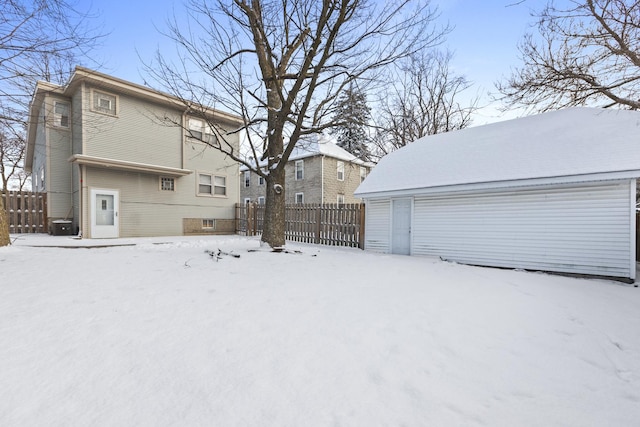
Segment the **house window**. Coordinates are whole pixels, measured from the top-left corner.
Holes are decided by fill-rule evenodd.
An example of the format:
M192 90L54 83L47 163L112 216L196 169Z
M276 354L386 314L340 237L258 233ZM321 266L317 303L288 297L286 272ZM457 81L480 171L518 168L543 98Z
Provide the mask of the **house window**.
M226 196L226 177L203 173L198 173L198 195L221 196Z
M367 171L366 167L362 167L361 165L360 170L360 182L363 182L367 176Z
M219 196L226 196L226 177L216 176L214 178L214 195Z
M263 205L265 204L265 198L264 196L260 196L259 198L258 196L258 204Z
M295 161L295 180L303 180L304 178L304 160L299 160Z
M202 140L203 134L203 123L202 121L197 119L189 118L188 123L189 127L189 131L188 136L199 140Z
M259 185L264 185L265 181L265 178L263 176L259 176Z
M93 110L98 112L115 116L117 113L117 96L97 91L93 91Z
M344 194L337 194L337 203L340 204L344 204L345 202L345 198Z
M337 161L337 180L340 181L344 181L344 176L345 166L343 161Z
M244 171L243 176L244 174L244 187L250 187L250 171Z
M202 228L205 229L214 229L214 219L202 219Z
M304 202L304 194L302 193L295 193L295 203L298 204L303 204Z
M160 189L163 191L175 191L175 179L170 177L161 177L160 180Z
M54 125L58 127L69 128L69 114L70 108L69 103L56 101L54 104Z
M187 136L203 142L205 142L213 146L217 140L217 139L210 125L201 119L189 118L188 123L188 132Z
M198 183L198 194L205 195L213 195L212 176L205 174L199 174Z

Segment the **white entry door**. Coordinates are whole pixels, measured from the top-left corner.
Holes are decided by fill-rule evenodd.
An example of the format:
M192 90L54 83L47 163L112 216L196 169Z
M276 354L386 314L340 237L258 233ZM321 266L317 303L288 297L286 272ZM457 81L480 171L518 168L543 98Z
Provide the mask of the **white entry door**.
M91 189L91 238L119 238L119 220L118 216L119 206L119 192L115 190Z
M392 253L395 254L410 255L411 239L411 207L412 203L411 199L407 198L405 199L396 199L392 201L392 232L391 239Z

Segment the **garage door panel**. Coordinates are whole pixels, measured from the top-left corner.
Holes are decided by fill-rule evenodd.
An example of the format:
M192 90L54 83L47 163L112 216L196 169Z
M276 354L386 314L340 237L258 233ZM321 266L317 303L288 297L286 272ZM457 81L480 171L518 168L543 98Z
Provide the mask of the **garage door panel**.
M430 255L470 264L627 277L631 277L630 267L632 230L630 230L630 182L618 182L583 188L534 189L481 195L464 195L453 197L421 197L414 200L413 254Z

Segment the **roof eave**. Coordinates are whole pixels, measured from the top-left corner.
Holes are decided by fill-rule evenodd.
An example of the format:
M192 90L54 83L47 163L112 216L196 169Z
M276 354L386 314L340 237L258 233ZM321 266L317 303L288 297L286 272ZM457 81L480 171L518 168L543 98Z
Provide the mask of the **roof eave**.
M449 193L478 192L478 191L549 185L574 184L601 181L608 181L628 179L636 179L640 178L640 170L631 170L627 171L620 171L595 173L563 176L513 180L461 184L426 187L419 187L403 189L395 189L376 191L356 191L353 196L364 199L372 199L402 197L421 195L435 195Z

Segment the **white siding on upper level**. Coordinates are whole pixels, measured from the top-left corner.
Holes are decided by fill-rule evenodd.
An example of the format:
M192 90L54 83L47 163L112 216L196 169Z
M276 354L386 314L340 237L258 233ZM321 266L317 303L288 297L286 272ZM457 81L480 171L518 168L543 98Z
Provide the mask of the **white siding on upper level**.
M460 195L448 195L415 198L412 234L412 254L439 256L443 258L469 264L607 276L635 278L635 202L635 180L627 180L579 186L530 189L526 190Z

